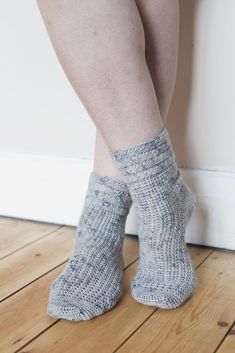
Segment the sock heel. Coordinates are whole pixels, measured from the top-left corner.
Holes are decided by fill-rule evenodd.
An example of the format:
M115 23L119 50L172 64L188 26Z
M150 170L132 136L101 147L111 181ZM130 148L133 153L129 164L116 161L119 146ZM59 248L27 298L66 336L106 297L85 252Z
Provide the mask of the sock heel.
M186 222L187 223L191 217L192 214L196 207L197 203L195 195L190 188L184 181L181 177L180 179L177 183L174 190L179 199L180 204L183 206L185 212L186 218L185 220Z
M185 209L187 210L188 222L190 218L191 218L192 214L196 207L196 203L197 204L195 195L190 188L186 185L187 191L187 199L186 204L189 206Z

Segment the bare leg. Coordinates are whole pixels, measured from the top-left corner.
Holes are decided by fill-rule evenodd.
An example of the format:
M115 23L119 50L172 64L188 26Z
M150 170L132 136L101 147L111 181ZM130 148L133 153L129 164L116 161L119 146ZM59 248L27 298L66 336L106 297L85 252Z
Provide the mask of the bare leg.
M179 24L179 4L178 0L137 0L137 3L144 27L146 47L146 58L157 97L163 122L165 123L167 116L171 100L176 78L178 50ZM121 179L122 177L120 173L113 163L110 157L109 150L101 135L97 132L95 155L95 171L100 174L107 175L116 179Z
M55 50L64 69L70 81L108 145L110 149L117 149L142 142L162 132L163 126L155 92L145 57L145 42L144 31L138 9L134 0L99 0L99 6L96 6L95 0L72 0L68 2L55 0L48 1L44 0L38 0L39 7Z
M175 84L177 67L178 51L179 25L179 0L136 0L140 13L143 22L146 40L146 58L156 93L163 122L167 121L166 120Z
M113 162L111 158L109 149L101 134L100 134L98 130L97 129L96 136L95 151L94 168L94 172L95 172L100 175L105 175L112 178L116 180L122 180L123 178L120 172Z

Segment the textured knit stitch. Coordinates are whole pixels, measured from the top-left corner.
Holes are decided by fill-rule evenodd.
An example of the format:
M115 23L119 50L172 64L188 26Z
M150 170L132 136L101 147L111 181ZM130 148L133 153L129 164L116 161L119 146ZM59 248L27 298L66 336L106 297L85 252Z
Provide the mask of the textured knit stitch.
M138 213L140 248L140 260L136 275L131 285L132 295L140 303L165 309L176 308L185 302L194 292L196 285L195 273L190 256L186 248L184 236L186 226L196 203L193 193L185 183L177 166L168 133L165 128L158 136L141 144L135 145L126 149L115 151L111 154L114 161L123 174Z
M117 303L121 296L123 288L122 283L123 264L122 257L122 248L124 236L125 221L131 204L131 200L127 186L123 183L110 178L92 173L90 179L84 207L78 224L75 248L69 260L62 273L53 281L50 294L48 308L48 314L53 317L76 321L87 320L99 315L110 309Z

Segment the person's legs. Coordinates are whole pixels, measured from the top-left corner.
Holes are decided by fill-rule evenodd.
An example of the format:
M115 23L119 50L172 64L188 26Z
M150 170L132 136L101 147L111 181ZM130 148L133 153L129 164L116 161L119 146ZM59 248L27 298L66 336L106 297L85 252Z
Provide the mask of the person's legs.
M177 242L177 262L174 257L174 242L167 240L182 240L187 219L193 204L190 192L182 182L177 167L174 163L170 144L162 122L154 87L145 57L145 41L143 27L135 0L100 0L97 7L94 0L52 1L38 0L39 6L58 57L70 81L111 150L116 164L123 174L139 212L141 253L144 265L139 268L138 288L142 295L133 297L145 304L149 303L148 285L151 280L151 304L167 307L180 305L192 291L194 281L191 263L183 242ZM108 218L109 211L103 212L103 207L108 205L106 194L111 198L109 184L105 178L96 188L92 187L92 197L88 197L89 205L97 204L98 214L94 209L89 209L81 223L83 228L87 223L90 227L80 230L84 236L85 252L89 255L85 262L85 271L78 273L80 257L75 261L55 284L54 289L57 293L52 299L52 304L58 304L56 295L60 296L61 291L71 291L67 299L66 310L73 309L76 319L84 317L81 308L84 303L84 296L88 295L86 318L94 316L112 307L120 296L120 289L114 293L109 291L112 286L120 287L120 266L117 261L113 263L107 251L105 260L99 268L100 259L90 264L90 259L96 259L95 246L98 234L103 245L107 242L108 236L102 237L102 229L96 234L97 230L92 224L103 225L99 218L105 217L105 235L120 229L120 223ZM125 197L115 197L111 200L122 200L124 206L110 204L115 211L125 208L125 216L129 201L126 190L122 190L125 185L121 183L121 192ZM90 253L86 247L87 235L94 238L94 253ZM118 275L111 277L116 279L114 283L110 283L111 278L107 275L112 267L117 269ZM90 284L94 280L100 285L94 287L98 292L98 297L91 286L86 291L86 280ZM92 199L98 196L101 185L105 185L105 191L101 193L102 199L96 202ZM163 250L160 254L161 262L156 261L159 240ZM104 282L93 278L93 272L100 274ZM149 256L146 251L146 242L153 245L150 249ZM71 271L73 281L66 279ZM97 271L86 271L90 266ZM107 225L107 219L111 224L111 230ZM83 297L78 296L82 288ZM80 283L85 283L85 287L80 287ZM174 273L173 277L168 276L170 272ZM178 295L178 301L172 300ZM174 266L175 271L168 271ZM93 214L97 220L92 221ZM178 286L179 280L183 287ZM100 250L108 248L104 246Z
M134 0L99 0L99 7L94 0L70 0L69 2L53 0L49 2L45 0L37 0L53 45L60 61L72 85L110 148L114 149L143 141L154 136L162 131L163 127L154 88L145 58L145 44L144 31L138 9Z
M144 55L144 33L139 13L134 0L100 0L98 7L94 0L78 0L69 2L38 0L39 7L59 59L69 79L97 126L108 140L109 146L118 147L154 136L162 130L162 124L154 89ZM120 298L122 291L121 275L122 267L121 256L125 219L129 209L131 201L126 185L107 176L99 176L100 168L96 163L95 169L96 173L92 174L84 207L78 226L78 233L75 250L62 274L54 281L49 301L48 312L51 316L74 320L82 320L94 317L111 308Z

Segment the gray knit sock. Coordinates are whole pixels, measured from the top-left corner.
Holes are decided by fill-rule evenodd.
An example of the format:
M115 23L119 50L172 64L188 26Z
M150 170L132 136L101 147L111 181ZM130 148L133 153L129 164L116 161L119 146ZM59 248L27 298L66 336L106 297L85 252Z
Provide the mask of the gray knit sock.
M177 166L167 131L164 129L158 136L144 143L133 146L126 149L116 151L112 153L113 160L122 172L125 178L138 213L139 223L140 255L140 261L136 276L132 283L132 295L140 303L166 309L175 308L181 305L194 291L196 282L195 274L190 256L186 248L184 236L187 223L195 206L195 199L193 194L184 182Z
M124 183L114 180L108 177L102 176L92 173L90 178L88 190L83 210L77 230L77 235L75 248L63 272L53 281L48 306L48 314L53 317L76 321L87 320L99 315L112 308L118 301L122 294L122 282L123 264L121 252L124 238L124 231L126 218L131 204L131 199L127 187Z

